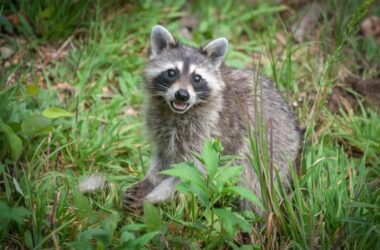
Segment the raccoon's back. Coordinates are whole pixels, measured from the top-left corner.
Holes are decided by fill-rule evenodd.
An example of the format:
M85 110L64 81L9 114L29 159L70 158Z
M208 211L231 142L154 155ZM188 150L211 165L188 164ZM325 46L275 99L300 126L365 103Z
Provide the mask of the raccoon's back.
M287 165L289 161L295 161L298 155L300 146L301 133L298 127L297 121L291 109L282 96L269 80L260 76L258 78L252 70L239 70L223 67L221 72L223 79L226 84L226 88L224 91L224 104L219 127L223 136L222 141L225 146L227 153L237 153L245 143L244 137L247 136L246 127L250 126L252 130L260 126L266 129L271 125L271 131L273 139L273 157L278 166L282 166ZM262 120L263 124L258 123Z

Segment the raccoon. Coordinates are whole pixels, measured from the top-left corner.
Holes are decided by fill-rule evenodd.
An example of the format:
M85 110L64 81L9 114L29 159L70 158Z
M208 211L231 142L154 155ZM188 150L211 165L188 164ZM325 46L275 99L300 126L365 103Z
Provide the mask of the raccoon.
M173 164L185 161L193 161L200 170L204 171L203 167L193 155L193 152L201 152L205 140L212 138L220 139L224 148L224 154L245 156L250 150L246 139L248 132L246 127L255 128L257 117L261 116L266 124L271 123L271 155L282 182L287 186L291 166L299 153L302 134L298 127L297 122L290 108L269 80L264 77L255 77L255 72L249 69L241 70L228 67L224 62L228 47L228 42L226 38L217 38L201 48L196 48L178 43L169 31L161 25L155 25L151 33L151 53L144 72L145 76L144 87L147 96L145 113L147 130L155 146L149 170L144 179L126 190L124 200L125 207L129 209L140 207L145 200L154 203L160 202L173 198L175 192L176 178L160 175L160 171L169 168ZM243 158L241 163L244 167L240 185L246 187L260 197L261 192L257 176L247 160ZM255 102L261 108L255 109Z

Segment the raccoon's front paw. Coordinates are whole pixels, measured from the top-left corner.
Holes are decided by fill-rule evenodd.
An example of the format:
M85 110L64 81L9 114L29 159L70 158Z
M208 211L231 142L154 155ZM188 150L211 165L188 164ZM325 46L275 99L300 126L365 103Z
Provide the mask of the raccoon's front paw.
M131 187L126 190L124 197L123 204L125 209L131 211L138 210L142 207L144 200L145 197L154 189L154 185L147 179L145 179L140 182L137 183Z
M124 208L126 211L130 211L132 212L141 208L143 204L143 199L137 197L133 191L131 190L127 190L125 193L123 203Z

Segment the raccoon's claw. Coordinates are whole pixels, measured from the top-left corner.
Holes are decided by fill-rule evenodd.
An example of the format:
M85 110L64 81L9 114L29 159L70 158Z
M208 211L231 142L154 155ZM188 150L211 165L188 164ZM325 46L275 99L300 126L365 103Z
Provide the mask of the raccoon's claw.
M141 209L143 204L143 199L138 198L131 193L126 192L124 197L123 204L125 210L128 211L133 212Z
M154 186L149 180L145 179L137 183L131 187L126 190L123 201L124 208L128 211L133 211L140 210L142 207L144 202L144 198L145 198L147 194L153 190Z

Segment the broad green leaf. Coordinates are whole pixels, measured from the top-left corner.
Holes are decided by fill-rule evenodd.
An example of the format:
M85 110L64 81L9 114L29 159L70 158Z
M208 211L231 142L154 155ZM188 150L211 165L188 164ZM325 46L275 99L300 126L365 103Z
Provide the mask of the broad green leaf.
M147 225L143 224L134 223L132 224L127 225L122 228L122 231L141 231L141 230L146 228L146 226Z
M189 222L181 220L176 217L171 216L173 215L167 214L166 215L170 220L174 221L179 224L191 229L200 230L204 230L206 227L207 226L203 224L198 221L194 222Z
M48 118L53 119L63 117L70 117L74 115L74 114L63 109L55 107L45 109L42 113L42 115Z
M263 206L257 196L250 191L249 189L239 186L231 186L233 187L228 187L227 190L240 196L248 200L258 206L259 206L260 209L263 209Z
M237 230L235 230L235 228L238 223L233 213L232 212L225 209L216 209L214 210L217 217L222 221L223 221L223 228L227 231L229 235L233 237L237 232Z
M120 216L117 212L113 212L106 217L102 224L102 228L104 228L108 233L108 237L109 241L111 241L113 237L119 221L120 221Z
M239 226L242 230L242 231L247 232L251 233L250 232L252 231L252 227L250 223L248 223L244 217L239 213L235 212L232 213L234 214Z
M39 94L40 90L38 87L38 86L31 84L26 86L27 93L33 96L37 96Z
M203 161L208 172L208 176L212 179L216 173L218 165L219 158L219 154L216 150L221 146L217 144L217 141L213 141L207 140L209 141L206 141L203 147L203 151L202 154Z
M30 116L23 121L21 125L21 129L23 133L26 137L30 137L41 134L42 133L47 132L51 130L51 125L52 121L51 120L39 115L32 115L34 116Z
M84 231L79 234L79 239L77 243L79 247L86 247L80 249L87 249L89 248L85 245L88 245L90 239L95 239L97 244L103 245L106 246L109 244L110 240L109 238L108 240L108 233L105 229L101 228L91 228L93 229L88 229Z
M133 240L135 240L135 238L134 234L131 233L127 231L124 231L121 235L120 240L122 243L127 242Z
M33 242L31 232L28 230L26 230L24 234L24 238L25 242L29 249L33 249Z
M216 176L216 180L224 184L225 183L228 181L230 181L240 176L243 168L241 167L222 167L224 168L219 168Z
M86 196L79 192L73 192L74 203L76 206L79 217L84 220L85 219L86 219L91 215L92 211L88 198Z
M207 208L209 208L211 204L209 195L208 194L205 190L191 183L181 183L176 186L176 189L180 192L187 194L195 194L200 200L201 204Z
M9 218L14 220L15 221L20 224L22 224L24 223L23 219L29 215L31 213L24 207L14 207L13 209L12 207L9 213Z
M176 190L183 194L188 195L194 194L194 193L189 182L182 182L176 185Z
M162 231L164 226L162 222L161 221L161 216L158 210L153 204L149 203L144 203L144 223L147 227L147 230L151 232L154 231Z
M236 181L238 181L241 175L242 169L242 167L225 167L221 168L218 168L217 172L214 179L214 182L218 193L221 193L223 189L226 185L228 183L236 183Z
M158 231L153 231L155 232L151 232L147 233L136 239L134 243L139 247L141 247L150 242L156 235L160 234L160 232Z
M17 222L18 224L22 224L24 223L23 219L29 215L30 213L26 208L22 207L15 207L11 208L5 203L1 201L0 202L0 221L9 220L13 220Z
M17 160L22 152L23 146L22 140L16 135L10 127L1 121L1 118L0 121L0 132L2 132L5 136L7 140L7 142L10 147L10 149L13 160Z
M202 174L198 169L193 166L191 167L186 163L181 163L176 165L172 168L162 171L160 172L166 175L168 175L178 177L183 180L192 182L193 183L202 188L206 187L205 186L204 183L204 178Z
M231 236L234 236L237 232L238 231L233 229L237 227L238 227L244 231L245 232L250 232L252 228L250 224L242 217L237 213L235 213L223 208L219 209L214 209L216 215L225 223L224 226Z

